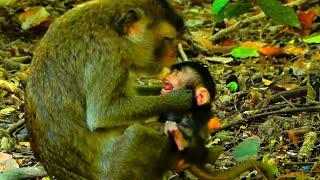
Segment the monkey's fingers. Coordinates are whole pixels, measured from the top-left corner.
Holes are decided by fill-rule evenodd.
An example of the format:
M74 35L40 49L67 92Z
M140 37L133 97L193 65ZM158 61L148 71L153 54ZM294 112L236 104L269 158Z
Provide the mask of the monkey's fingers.
M175 131L178 130L178 127L176 122L172 121L166 121L164 125L164 134L166 135L170 134Z
M174 131L171 133L173 135L174 139L175 142L179 151L183 151L184 150L186 146L184 138L181 132L180 133L180 129L179 131L178 129Z

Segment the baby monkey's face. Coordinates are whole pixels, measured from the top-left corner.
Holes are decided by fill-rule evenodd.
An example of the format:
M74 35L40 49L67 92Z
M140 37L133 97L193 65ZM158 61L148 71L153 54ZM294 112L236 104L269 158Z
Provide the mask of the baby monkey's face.
M175 69L165 76L163 80L164 84L164 86L161 91L161 94L166 94L174 90L176 90L182 88L187 88L193 90L194 90L196 101L198 106L204 105L205 104L210 103L210 96L208 91L201 83L201 79L197 72L193 70L193 69L189 67L185 67L180 70Z
M194 81L198 78L196 72L190 68L186 67L180 70L175 69L165 76L163 80L164 84L164 86L162 90L161 89L161 94L166 94L172 91L172 90L176 90L184 87L192 89L194 86L196 82Z

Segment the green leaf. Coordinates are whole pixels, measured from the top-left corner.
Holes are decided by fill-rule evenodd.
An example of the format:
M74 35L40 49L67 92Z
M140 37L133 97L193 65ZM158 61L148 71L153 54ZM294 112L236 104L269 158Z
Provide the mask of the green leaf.
M232 56L238 58L242 58L255 57L259 57L259 54L257 50L253 48L237 47L233 49L231 53Z
M272 173L273 174L277 175L278 177L280 174L280 173L279 169L275 166L272 165L268 163L270 154L265 154L263 157L262 161L268 168Z
M224 21L222 20L226 18L228 19L233 17L238 16L247 12L253 5L249 3L240 2L240 3L235 4L226 6L220 11L218 13L214 18L214 21L219 22Z
M226 6L229 0L214 0L213 3L211 11L212 9L212 13L217 14L222 8Z
M248 158L255 157L257 157L258 153L260 149L260 140L258 136L254 136L249 138L248 138L239 144L235 147L234 146L234 150L233 155L235 160L239 162L244 160Z
M316 35L309 36L303 39L303 42L308 43L315 43L319 44L320 42L320 34Z
M239 86L238 86L237 82L233 81L227 84L227 88L233 93L237 91Z
M257 4L266 15L273 19L276 23L284 25L288 25L299 28L301 27L298 17L296 13L292 7L284 6L277 0L259 0Z

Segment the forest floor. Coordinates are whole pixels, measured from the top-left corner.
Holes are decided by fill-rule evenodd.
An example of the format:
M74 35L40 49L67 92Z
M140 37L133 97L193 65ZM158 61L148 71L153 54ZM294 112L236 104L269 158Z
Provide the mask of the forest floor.
M319 0L295 6L302 28L298 29L287 26L275 24L272 20L263 16L259 17L260 10L254 7L249 13L217 23L212 22L211 4L204 1L191 1L195 4L185 3L175 0L174 7L179 10L186 20L186 32L178 48L180 61L195 59L207 64L216 82L218 95L214 101L214 114L221 123L218 130L213 132L209 146L223 146L224 150L214 166L215 169L227 169L237 164L234 151L236 145L250 137L259 137L258 154L256 158L263 161L273 167L273 171L279 179L320 179L320 47L320 43L307 43L302 39L320 31L320 13ZM45 1L30 0L20 1L8 0L0 2L0 139L0 172L36 166L40 164L34 157L28 141L24 111L26 82L34 48L54 20L65 12L83 1L79 0ZM242 57L234 51L239 47L254 49L259 53ZM259 178L258 173L255 171L242 174L242 179ZM172 174L170 179L176 178ZM4 6L3 2L9 3Z

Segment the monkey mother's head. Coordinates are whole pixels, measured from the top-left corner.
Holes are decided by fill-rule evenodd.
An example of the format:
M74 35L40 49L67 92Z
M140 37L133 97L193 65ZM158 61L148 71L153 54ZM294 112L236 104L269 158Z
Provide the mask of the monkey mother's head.
M175 45L176 47L176 37L182 34L184 27L184 22L182 18L169 4L166 0L143 0L131 1L119 0L115 5L115 15L112 19L112 23L113 29L117 32L121 39L125 38L127 40L121 45L123 54L123 65L132 67L141 71L152 73L156 73L160 71L163 66L169 66L174 63L176 56Z

